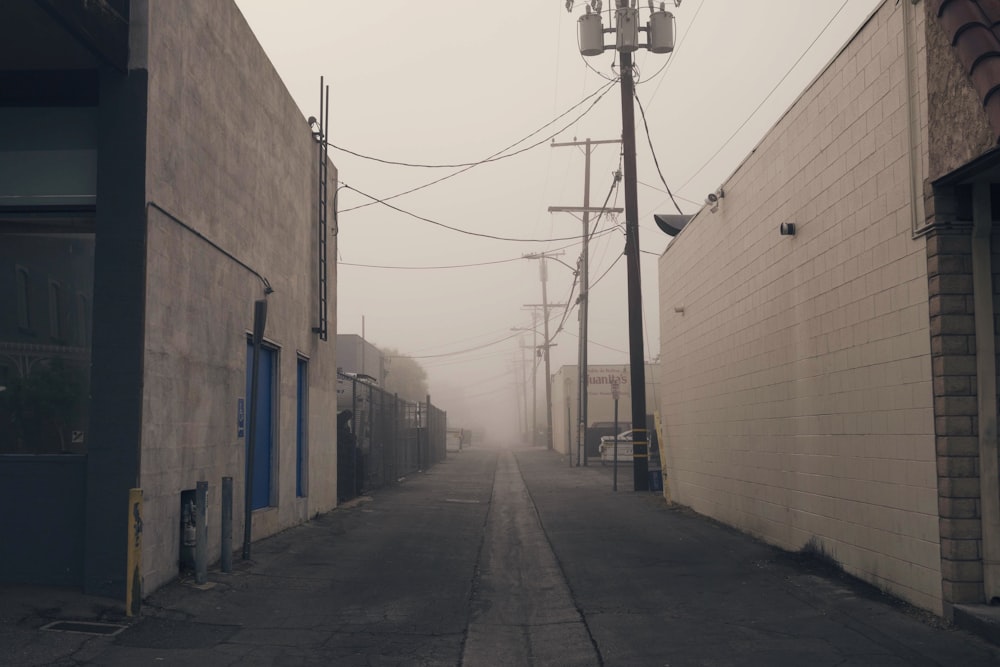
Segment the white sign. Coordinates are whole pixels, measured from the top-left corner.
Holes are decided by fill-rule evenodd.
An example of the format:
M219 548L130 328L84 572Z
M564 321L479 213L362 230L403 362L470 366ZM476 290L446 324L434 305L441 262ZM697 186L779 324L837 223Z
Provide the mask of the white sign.
M618 384L620 396L627 397L631 394L629 366L589 366L587 381L589 396L605 396L612 397L613 385Z

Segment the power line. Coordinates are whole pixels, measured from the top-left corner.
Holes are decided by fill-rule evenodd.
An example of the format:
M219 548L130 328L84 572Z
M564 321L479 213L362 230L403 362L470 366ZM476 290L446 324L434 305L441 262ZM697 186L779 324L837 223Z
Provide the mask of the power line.
M575 241L578 237L561 237L545 239L531 238L521 238L505 237L475 232L451 226L429 218L421 216L396 206L344 183L343 188L351 190L386 207L413 218L459 233L471 236L501 241L516 242L545 243L563 241Z
M520 256L512 258L464 264L452 265L420 266L384 265L344 262L339 260L338 265L360 268L382 269L389 270L439 270L469 268L475 268L523 261L524 256ZM582 242L575 238L575 242L552 249L554 250L561 250L572 247ZM593 236L602 236L616 230L614 228L610 228L597 233Z
M702 0L688 24L684 32L679 38L673 52L664 67L669 68L676 59L674 56L684 42L691 31L703 7L707 4L707 0ZM665 78L665 76L659 80L659 81L649 97L649 103L652 104L653 99L656 95ZM648 81L654 80L660 74L659 72Z
M359 158L388 165L430 169L451 168L470 168L515 156L542 145L564 131L593 109L596 105L613 86L617 79L613 79L583 99L555 118L523 138L482 160L470 162L442 164L415 163L391 160L367 155L327 142L330 147ZM578 117L555 133L534 144L530 145L511 153L506 152L533 137L546 128L558 121L595 96L596 97L588 108Z
M682 184L679 189L683 189L709 165L749 122L777 90L827 30L833 22L841 13L847 5L849 0L845 0L841 6L807 47L765 97L719 148L707 159L705 163Z
M555 119L526 137L495 153L483 161L461 165L454 165L465 167L455 172L421 185L390 196L382 200L386 201L407 195L419 191L457 176L485 163L493 162L520 154L537 147L554 138L587 115L596 105L613 84L612 83L601 88L585 98ZM589 99L598 93L600 94L587 109L570 123L538 142L513 153L504 154L508 150L521 143L563 117ZM444 168L452 165L423 165L394 162L372 158L344 149L337 149L368 159L389 164L418 167L433 168ZM372 205L376 202L370 202L343 209L342 213L348 212Z
M455 265L425 266L412 266L378 265L343 262L337 262L341 266L348 266L364 268L400 270L428 270L451 269L480 267L510 263L522 260L522 257L518 257L501 260Z
M447 353L417 356L407 355L412 359L423 359L440 358L460 355L484 349L512 339L520 335L520 331L513 334L492 342L466 349Z
M670 198L679 214L683 215L684 213L679 206L664 177L652 142L648 124L643 106L637 94L633 94L638 105L645 130L649 147L659 176Z

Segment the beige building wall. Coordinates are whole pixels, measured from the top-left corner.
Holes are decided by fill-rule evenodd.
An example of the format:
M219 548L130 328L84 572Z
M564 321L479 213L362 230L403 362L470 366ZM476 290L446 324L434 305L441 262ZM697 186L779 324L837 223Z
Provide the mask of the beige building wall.
M254 301L265 297L261 275L270 283L266 340L278 349L272 470L272 506L253 513L253 539L269 535L336 506L336 407L335 387L336 239L329 214L329 341L323 342L311 329L318 324L317 235L318 152L308 125L233 2L170 1L148 3L149 91L147 186L148 243L141 479L145 499L143 563L147 593L176 576L180 537L180 493L208 480L209 560L220 558L221 479L234 478L234 543L238 547L243 538L243 502L246 441L237 434L237 400L246 393L247 337L252 328ZM296 495L297 359L308 359L307 477L305 498Z
M831 556L849 572L916 604L941 613L941 585L926 243L913 235L915 208L911 208L908 98L913 100L915 164L919 183L926 168L926 99L923 12L916 12L905 40L902 5L886 1L724 184L724 197L716 213L703 209L660 258L661 388L669 481L674 500L791 551L810 544ZM910 39L917 54L908 93L904 44ZM780 223L795 223L795 236L779 235Z
M575 454L577 447L577 426L579 419L579 383L578 366L561 366L553 376L553 448L563 454L567 453L568 445ZM587 416L589 426L599 422L611 424L614 420L614 401L606 382L610 370L617 370L626 381L621 390L618 408L619 422L630 424L632 419L632 406L630 388L628 384L629 364L607 365L588 365L591 390L588 396ZM659 378L659 366L648 363L645 367L647 414L652 415L658 406ZM647 428L654 428L656 424L648 423ZM621 431L627 430L628 426L621 426Z

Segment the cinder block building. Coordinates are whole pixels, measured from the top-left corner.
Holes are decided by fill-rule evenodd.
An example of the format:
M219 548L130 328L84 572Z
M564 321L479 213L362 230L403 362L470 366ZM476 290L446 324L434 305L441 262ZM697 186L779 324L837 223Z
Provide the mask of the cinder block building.
M141 573L147 593L177 576L181 536L181 498L201 480L208 481L209 560L220 557L220 481L229 476L235 483L234 540L242 540L247 457L251 334L256 300L266 300L269 314L260 352L251 536L259 539L336 506L335 222L323 191L333 192L337 174L234 2L119 0L11 0L0 7L0 417L13 428L0 430L0 504L17 510L2 513L0 547L3 580L81 586L86 592L122 599L126 588L127 535L131 523L130 488L143 491Z
M718 209L702 209L660 257L661 391L669 485L677 501L789 550L811 548L824 552L855 575L921 607L952 618L957 608L1000 598L1000 497L998 493L996 304L1000 245L995 233L1000 131L999 4L983 0L884 1L721 187Z

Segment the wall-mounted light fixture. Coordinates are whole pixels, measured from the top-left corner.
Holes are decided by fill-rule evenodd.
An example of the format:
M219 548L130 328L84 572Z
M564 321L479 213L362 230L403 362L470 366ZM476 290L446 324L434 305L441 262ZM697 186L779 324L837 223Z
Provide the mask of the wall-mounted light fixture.
M781 235L790 236L794 236L796 233L796 224L791 222L785 222L780 224L779 230Z
M719 208L720 200L724 198L725 194L723 188L720 187L717 191L708 194L706 198L705 203L709 206L712 213L716 212Z

